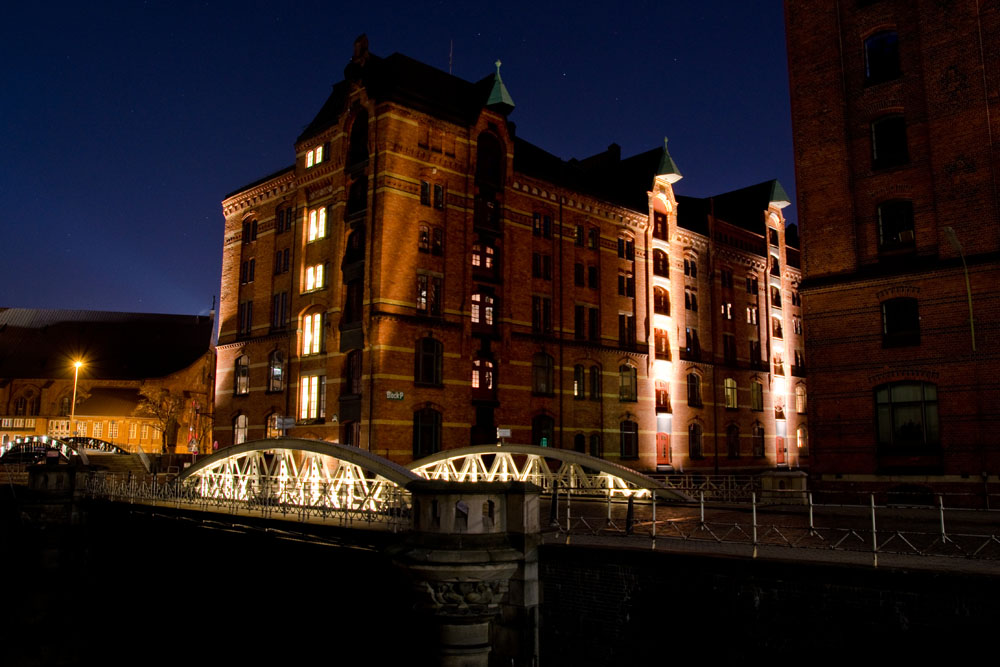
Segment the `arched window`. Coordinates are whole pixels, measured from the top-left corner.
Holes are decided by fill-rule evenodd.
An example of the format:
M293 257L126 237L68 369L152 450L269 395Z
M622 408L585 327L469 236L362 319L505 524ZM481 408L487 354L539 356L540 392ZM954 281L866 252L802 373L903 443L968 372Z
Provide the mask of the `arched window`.
M414 380L417 384L441 386L443 376L443 344L434 338L424 337L419 340L416 347L415 359Z
M368 192L367 185L367 178L363 173L349 186L347 200L345 208L345 216L349 216L361 213L367 209L367 196Z
M15 416L25 416L27 413L27 400L23 395L14 400L14 412Z
M800 457L805 457L809 456L808 441L808 435L806 426L802 425L798 425L796 434L797 436L797 447Z
M285 369L285 362L284 353L279 350L273 350L269 357L268 386L268 391L276 392L282 391L284 387Z
M250 364L249 357L245 354L240 356L235 360L234 377L234 393L237 395L245 395L249 394L250 388Z
M702 436L703 430L701 425L697 423L692 423L689 427L689 458L696 460L703 458L703 449Z
M581 433L579 433L574 436L574 450L579 453L586 453L586 443L585 436Z
M584 399L586 395L586 375L584 366L580 365L576 365L574 368L573 394L575 399L580 400Z
M795 389L795 398L796 412L799 414L805 414L806 410L806 388L802 385L797 385Z
M590 435L589 450L590 456L601 458L603 457L603 446L601 436L595 433Z
M591 366L590 371L590 399L596 401L600 401L602 392L601 371L598 366Z
M556 446L553 439L554 427L554 421L551 416L544 414L538 414L532 420L532 444L537 446L546 447L551 447Z
M659 249L654 249L653 253L654 275L669 278L669 263L667 254L663 251Z
M884 384L875 388L875 403L878 441L881 446L902 447L920 447L939 444L940 440L940 430L938 416L937 391L936 385L931 383L906 381Z
M539 353L534 355L532 362L532 392L538 394L550 395L554 394L554 361L552 356L544 353Z
M361 350L353 350L347 354L344 366L344 393L350 395L358 395L362 393L362 368L363 354Z
M59 405L59 416L66 416L70 415L71 411L71 396L64 396L60 398Z
M503 186L505 167L505 159L503 147L499 139L491 133L483 132L478 136L477 143L476 186L488 186L498 189Z
M619 397L621 401L637 401L637 368L628 364L624 364L619 366Z
M352 166L360 164L368 160L369 156L368 135L369 115L365 109L360 109L356 115L350 133L349 145L347 165Z
M248 420L247 416L243 414L239 414L234 418L233 423L234 440L233 441L234 445L241 444L247 440L248 426Z
M702 407L701 386L701 380L700 376L692 372L687 375L687 401L689 406L694 407Z
M726 409L738 409L738 399L737 384L734 378L726 378L724 381L725 403Z
M764 457L765 453L765 434L763 426L759 423L755 423L752 428L751 438L752 440L752 452L753 456L759 458Z
M620 423L620 457L624 460L631 460L638 459L639 452L638 447L638 424L631 420L625 420Z
M266 419L266 431L265 438L278 438L282 436L281 422L282 418L279 413L270 413Z
M740 457L740 434L738 425L734 424L730 424L727 428L726 433L727 452L728 458L734 459Z
M476 390L493 392L494 387L494 365L492 361L482 358L478 358L473 361L472 380L472 388Z
M670 305L669 290L658 286L654 288L654 313L664 315L670 316Z
M441 413L433 408L426 407L414 412L413 421L413 459L419 459L440 451L441 445L441 428L442 422Z
M865 79L867 84L874 84L895 79L901 75L898 36L895 31L888 30L875 33L864 40L865 70Z
M354 229L350 232L346 241L343 264L349 264L364 260L365 246L365 231L363 227L359 227Z

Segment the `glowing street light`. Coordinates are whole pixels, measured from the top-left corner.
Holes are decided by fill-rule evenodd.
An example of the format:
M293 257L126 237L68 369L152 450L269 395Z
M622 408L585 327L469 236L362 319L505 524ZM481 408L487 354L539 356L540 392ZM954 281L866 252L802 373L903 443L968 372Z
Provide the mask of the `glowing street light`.
M70 424L69 429L71 438L74 434L75 404L76 400L78 377L80 368L83 366L83 361L77 360L73 363L74 369L74 381L72 398L71 403L71 407Z

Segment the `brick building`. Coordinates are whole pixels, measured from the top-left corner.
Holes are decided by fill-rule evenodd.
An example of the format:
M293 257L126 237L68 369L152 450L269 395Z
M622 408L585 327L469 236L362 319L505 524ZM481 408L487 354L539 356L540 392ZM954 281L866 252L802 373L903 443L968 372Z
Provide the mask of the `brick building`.
M782 209L788 198L775 180L706 200L674 196L673 185L682 176L664 146L623 160L617 145L588 159L563 161L516 136L508 115L515 107L498 71L473 84L397 54L382 58L370 53L362 36L339 84L295 144L295 164L226 196L217 377L217 436L222 444L279 435L291 416L290 435L349 443L402 462L444 449L496 441L498 428L511 430L510 441L581 450L641 469L752 469L799 464L799 444L804 444L804 390L796 249L787 247Z
M36 435L85 438L110 443L134 453L139 446L148 453L159 453L164 445L183 453L194 438L207 438L211 431L213 354L212 349L213 317L91 311L2 308L0 312L0 444L6 445L20 437ZM177 398L176 408L160 413L163 418L136 412L144 400L144 387L152 399L162 391ZM82 361L77 382L76 407L72 409L75 361Z
M940 489L962 489L981 498L987 478L996 484L1000 461L995 430L999 418L997 324L1000 271L996 136L1000 133L1000 7L971 0L944 2L785 0L799 212L802 223L803 295L811 389L812 469L820 482L834 480L864 488L890 488L932 482Z

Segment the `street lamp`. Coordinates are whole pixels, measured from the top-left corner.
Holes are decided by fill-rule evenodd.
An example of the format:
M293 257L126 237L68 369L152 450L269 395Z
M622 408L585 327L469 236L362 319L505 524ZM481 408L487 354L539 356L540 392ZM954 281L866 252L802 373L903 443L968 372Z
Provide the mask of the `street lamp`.
M950 244L959 254L962 261L966 285L969 310L969 318L972 346L972 351L976 353L976 347L971 289L968 271L962 247L953 228L947 225L943 230Z
M74 369L74 378L73 393L71 403L70 428L70 437L73 437L74 433L75 405L77 391L77 387L79 371L83 364L83 361L78 360L73 363Z

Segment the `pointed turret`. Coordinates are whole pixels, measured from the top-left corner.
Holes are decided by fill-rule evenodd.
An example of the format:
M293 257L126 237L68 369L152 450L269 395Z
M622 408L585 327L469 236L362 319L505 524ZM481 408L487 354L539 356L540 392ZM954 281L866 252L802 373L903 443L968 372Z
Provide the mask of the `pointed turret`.
M779 208L783 208L791 204L790 198L778 180L771 181L770 203L775 205Z
M500 70L501 62L499 59L495 62L496 70L492 89L486 103L487 107L497 111L503 115L507 115L514 109L515 105L500 76Z
M674 161L669 153L667 145L668 140L665 136L662 156L655 176L664 178L667 182L672 184L678 181L683 177Z

